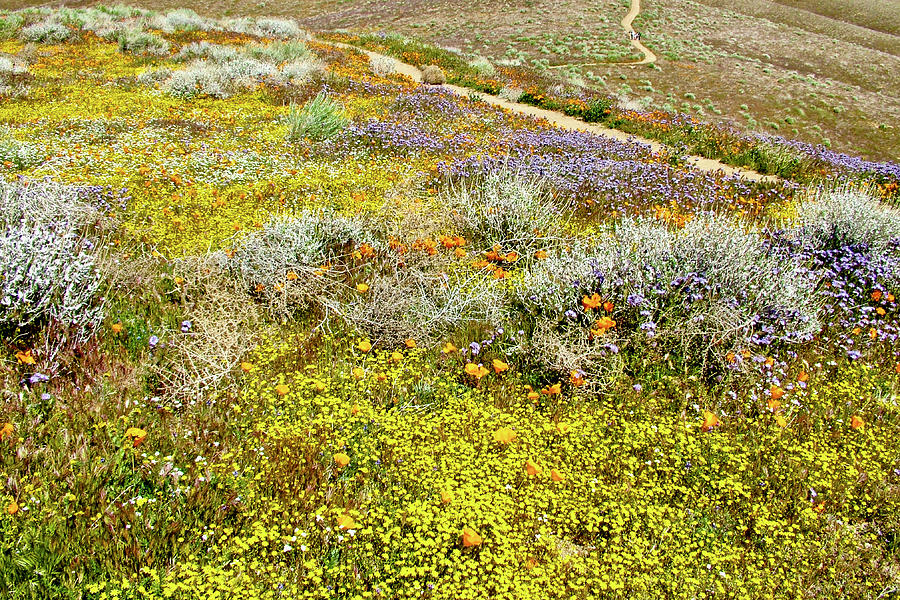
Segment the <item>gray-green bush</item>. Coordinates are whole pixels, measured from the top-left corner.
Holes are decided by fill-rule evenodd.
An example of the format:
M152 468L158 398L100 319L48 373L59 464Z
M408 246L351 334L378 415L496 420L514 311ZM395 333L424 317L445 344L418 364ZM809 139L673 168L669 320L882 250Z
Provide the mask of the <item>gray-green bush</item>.
M554 232L559 231L571 208L568 203L555 198L551 190L538 177L508 169L500 169L481 177L465 181L452 187L443 195L443 202L455 223L457 230L480 247L487 248L499 245L503 252L516 251L522 258L529 258L537 251L553 243Z
M130 29L118 33L117 39L120 52L137 55L143 55L164 56L168 54L170 46L166 40L156 35L138 30Z

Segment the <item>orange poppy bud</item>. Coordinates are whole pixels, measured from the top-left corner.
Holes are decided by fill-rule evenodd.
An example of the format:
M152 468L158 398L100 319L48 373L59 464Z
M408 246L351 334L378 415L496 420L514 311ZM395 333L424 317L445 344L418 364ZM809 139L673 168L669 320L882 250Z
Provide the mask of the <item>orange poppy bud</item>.
M535 258L538 259L546 259L548 255L547 254L544 250L539 250L535 252Z
M565 478L560 472L555 469L551 469L551 479L555 482L561 482L565 480Z
M462 530L461 536L463 547L470 547L477 546L481 545L483 541L480 535L470 528L466 527Z
M884 316L886 313L885 309L881 307L879 307L876 309L876 313L880 316Z
M536 400L540 397L539 393L534 391L530 391L527 395L527 399L530 400Z
M546 395L557 395L561 394L561 383L557 383L553 385L543 389L542 392Z
M782 388L773 385L770 389L770 394L772 399L776 401L780 400L784 396L784 391Z
M369 289L369 288L368 284L364 283L360 283L356 285L356 290L360 293L366 293Z
M872 292L871 297L875 302L879 301L882 297L882 291L878 290L876 290Z
M612 302L608 301L603 304L604 311L608 312L612 312L614 308L614 306Z
M410 349L413 349L417 347L417 345L414 339L407 339L405 342L406 347Z
M865 427L865 422L861 416L857 415L853 415L851 419L851 428L855 429L859 429Z
M275 390L278 395L283 396L284 396L288 394L290 389L288 385L284 384L279 384L275 386Z
M807 382L809 378L809 376L806 372L802 371L797 375L797 381L800 382Z
M372 348L371 344L368 339L364 339L358 343L357 348L361 351L365 353L369 352Z
M494 368L495 373L499 374L509 369L509 365L506 363L498 359L493 359L492 364L493 370Z
M15 500L12 500L7 507L7 513L10 515L15 515L19 510L19 506Z
M350 462L350 458L347 454L343 453L336 453L333 458L335 462L339 468L343 468L347 466Z

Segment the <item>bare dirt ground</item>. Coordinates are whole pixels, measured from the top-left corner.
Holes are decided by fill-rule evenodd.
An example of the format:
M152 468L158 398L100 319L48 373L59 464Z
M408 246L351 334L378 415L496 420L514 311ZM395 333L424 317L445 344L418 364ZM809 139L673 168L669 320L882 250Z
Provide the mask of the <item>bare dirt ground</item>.
M653 65L599 64L638 61L643 57L619 24L630 8L630 0L603 0L596 2L536 0L511 1L465 0L430 2L423 0L287 0L282 2L245 0L133 0L134 4L159 10L189 5L202 14L291 16L309 28L323 30L342 28L403 33L464 52L540 68L569 64L591 65L553 71L619 96L624 104L687 112L708 120L732 123L742 128L778 134L878 160L900 160L900 0L644 0L633 27L642 33L644 45L659 58ZM37 4L32 0L1 0L5 9ZM69 2L70 7L91 2Z

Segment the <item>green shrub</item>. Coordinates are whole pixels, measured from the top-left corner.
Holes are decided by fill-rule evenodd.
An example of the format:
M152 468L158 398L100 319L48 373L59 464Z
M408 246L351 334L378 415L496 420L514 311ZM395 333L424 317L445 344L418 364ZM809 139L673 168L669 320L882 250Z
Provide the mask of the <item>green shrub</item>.
M24 18L16 14L9 14L11 15L0 16L0 40L9 39L13 37L24 22Z
M321 93L309 101L299 110L295 105L291 105L288 117L289 129L288 140L295 141L305 138L315 140L323 140L334 136L346 127L349 121L343 113L343 108L341 104L329 98L326 94Z

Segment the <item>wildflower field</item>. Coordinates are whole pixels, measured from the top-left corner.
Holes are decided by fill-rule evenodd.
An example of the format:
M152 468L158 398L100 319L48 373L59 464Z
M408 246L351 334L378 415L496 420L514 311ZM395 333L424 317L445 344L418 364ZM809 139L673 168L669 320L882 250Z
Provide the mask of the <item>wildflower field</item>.
M392 64L311 36L288 19L236 18L212 21L185 9L163 13L104 6L0 13L0 598L269 598L900 598L900 222L897 164L868 162L786 140L739 135L669 114L618 114L589 92L534 102L670 142L669 152L561 128L395 74ZM712 140L742 156L774 156L790 164L774 184L691 168L684 153ZM389 52L396 41L337 37ZM453 64L443 64L450 81L464 81Z

